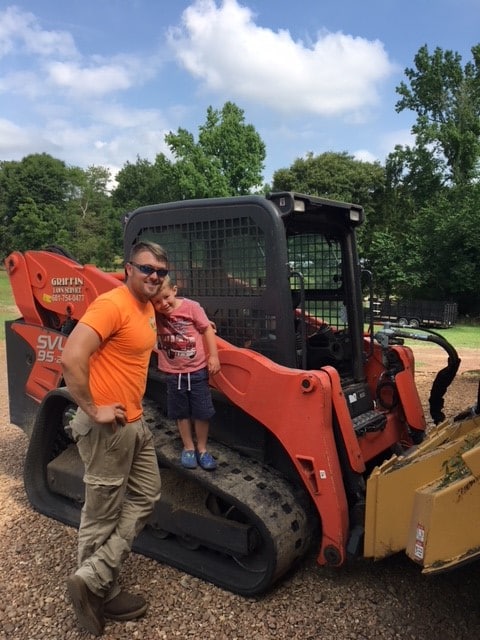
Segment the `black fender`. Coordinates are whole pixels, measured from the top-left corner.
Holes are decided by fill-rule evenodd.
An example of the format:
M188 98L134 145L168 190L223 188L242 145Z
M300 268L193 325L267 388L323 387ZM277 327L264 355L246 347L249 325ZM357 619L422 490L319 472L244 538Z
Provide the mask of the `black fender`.
M41 402L33 427L25 459L24 472L24 487L30 503L34 509L47 516L71 526L78 527L80 519L80 513L81 505L59 494L52 492L48 485L47 474L47 467L50 461L70 445L71 441L64 428L65 415L68 409L75 408L76 404L66 387L61 387L49 392Z

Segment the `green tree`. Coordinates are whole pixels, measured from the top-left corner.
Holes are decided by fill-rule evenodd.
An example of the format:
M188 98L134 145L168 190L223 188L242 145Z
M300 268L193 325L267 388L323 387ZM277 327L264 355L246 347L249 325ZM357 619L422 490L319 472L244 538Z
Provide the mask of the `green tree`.
M41 249L48 245L57 244L68 250L82 262L94 262L101 266L110 266L116 256L122 254L122 227L120 217L113 207L108 188L110 174L107 168L91 166L86 170L75 167L68 167L65 163L46 154L33 154L18 162L4 162L0 164L0 214L3 224L0 247L4 256L13 250Z
M193 134L184 129L178 129L176 134L168 133L165 138L171 149L176 159L175 166L175 171L177 183L182 199L193 199L211 197L220 197L230 195L226 176L222 174L220 160L216 157L208 156L202 146L195 142Z
M388 155L385 165L385 195L384 202L385 210L383 214L393 218L398 221L405 219L434 198L445 188L441 161L425 147L404 147L397 145L394 151Z
M410 297L412 290L421 286L423 282L420 272L412 266L418 261L418 257L415 238L407 234L392 233L390 229L377 229L371 236L371 241L367 249L362 252L366 265L374 273L374 289L377 296L389 298L394 295Z
M168 160L164 154L158 154L154 163L138 157L136 163L127 162L118 173L116 177L117 185L112 193L113 203L115 207L125 215L129 212L141 206L164 202L173 201L181 197L177 176L174 165Z
M228 101L220 111L208 107L206 121L200 128L197 142L192 133L181 127L175 133L171 132L164 136L174 158L170 160L163 154L158 154L154 163L138 158L136 163L126 163L116 177L117 185L112 194L114 206L126 213L140 206L183 199L193 199L207 197L222 197L246 194L254 190L261 184L265 155L265 145L252 125L246 124L243 111Z
M264 143L252 125L245 123L244 112L233 103L227 102L220 111L209 106L205 124L199 127L198 141L196 143L193 135L184 129L179 129L176 134L170 132L165 138L176 160L175 165L183 198L191 198L244 195L262 186L262 174L266 152Z
M20 161L8 161L0 162L0 190L2 203L8 216L12 217L18 209L19 205L31 199L38 204L51 204L57 206L61 206L68 192L68 171L65 163L47 154L33 154L27 156Z
M71 201L76 202L79 209L78 212L83 218L87 216L89 212L103 206L105 200L109 198L109 183L111 179L111 174L110 170L104 167L91 165L85 170L75 167L69 169L69 182L71 186L71 192L70 197Z
M378 162L365 162L357 160L346 152L337 153L327 152L316 156L310 152L303 158L297 158L290 167L277 170L273 176L272 191L282 190L299 192L326 198L361 204L365 210L366 222L360 230L359 236L360 254L367 260L371 259L368 253L374 231L378 224L382 225L381 216L385 182L385 170Z
M363 255L375 274L376 290L379 295L408 295L410 298L415 290L423 286L426 277L422 268L424 247L417 237L418 229L418 218L423 215L427 206L434 204L441 193L445 189L439 160L430 153L428 149L404 147L398 145L393 152L387 157L385 167L385 189L373 216L367 224L362 236L363 240Z
M225 178L231 195L244 195L261 186L263 180L262 175L266 153L265 145L253 125L245 123L244 111L232 102L226 102L221 111L215 110L210 106L207 110L206 123L200 127L199 144L209 158L215 158L219 161L221 173Z
M398 147L388 156L385 167L386 183L384 196L378 219L368 251L380 285L385 290L389 288L397 295L408 294L415 297L456 299L466 309L475 289L478 295L476 263L471 251L478 237L478 197L477 184L480 148L480 44L472 48L473 61L462 67L460 54L437 48L431 56L426 46L421 47L414 59L415 67L404 70L408 81L396 88L400 98L396 106L396 111L410 110L416 113L416 121L412 128L416 144L411 147ZM382 257L382 241L387 236L391 246L383 245L384 252ZM393 260L395 264L388 276L388 262Z
M61 238L61 244L66 248L82 263L93 263L101 267L110 267L123 254L122 233L122 220L114 206L109 191L109 185L111 178L110 170L101 166L91 166L84 170L75 167L70 170L71 195L69 201L66 205L68 224L65 228L69 230L69 236ZM60 236L57 241L60 245Z
M10 223L11 234L15 241L15 250L24 251L31 249L41 249L51 243L56 233L57 220L59 219L59 213L55 206L50 204L37 204L32 198L27 198L24 202L18 206L17 212L13 216Z
M418 291L419 297L449 299L458 301L461 314L480 313L480 263L478 259L478 248L480 244L480 229L477 212L480 206L480 185L476 183L446 190L432 203L428 205L416 219L412 227L412 235L416 240L422 259L416 270L422 275L422 284Z
M417 119L411 130L416 135L416 145L420 148L431 148L433 152L443 158L446 164L447 176L455 185L465 184L478 176L478 161L480 153L480 44L471 48L473 60L462 67L462 59L460 55L449 50L445 51L437 47L431 56L425 44L414 57L415 67L404 70L410 85L402 81L396 91L401 97L396 106L397 113L409 109L417 114Z
M8 161L0 162L0 219L2 223L3 232L0 237L0 250L3 256L17 248L27 232L26 224L21 223L18 216L25 215L33 216L31 225L38 215L39 228L37 236L41 237L44 229L43 223L54 231L63 227L64 221L62 213L69 193L68 170L65 163L46 154L32 154L19 161ZM35 226L27 231L30 237L35 236ZM21 227L22 233L17 236L17 230Z
M317 156L310 152L303 158L297 158L289 168L275 171L272 183L272 190L291 190L323 197L361 204L368 213L372 212L384 187L384 168L377 162L364 162L357 160L346 152L327 152Z

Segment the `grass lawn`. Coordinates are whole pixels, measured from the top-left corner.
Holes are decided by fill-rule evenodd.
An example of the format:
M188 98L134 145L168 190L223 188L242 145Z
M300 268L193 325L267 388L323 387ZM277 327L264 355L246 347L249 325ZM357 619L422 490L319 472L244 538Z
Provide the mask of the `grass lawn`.
M480 349L480 326L468 326L460 324L448 329L433 329L433 331L443 337L458 350L463 348ZM434 348L435 344L431 342L425 342L416 340L415 343L416 348ZM422 333L420 329L417 333Z
M14 304L9 281L6 271L4 269L0 269L0 305Z
M458 324L453 327L446 329L442 329L432 328L432 331L442 336L457 349L480 349L480 326L476 325L470 326L462 324ZM415 347L428 349L436 346L431 342L426 342L419 340L415 340ZM428 336L421 328L417 330L412 329L411 332ZM374 333L380 330L382 326L380 323L374 325ZM368 325L365 325L365 331L368 331Z
M460 324L445 330L438 330L439 333L453 345L457 348L467 348L480 349L480 326L468 326Z

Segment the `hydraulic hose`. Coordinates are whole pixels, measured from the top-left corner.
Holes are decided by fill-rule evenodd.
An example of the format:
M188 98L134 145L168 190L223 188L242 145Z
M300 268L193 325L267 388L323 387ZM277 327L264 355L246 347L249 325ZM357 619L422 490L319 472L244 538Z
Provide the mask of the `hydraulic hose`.
M444 396L449 386L457 374L461 361L455 348L440 334L430 329L421 329L422 333L412 333L405 330L405 327L396 327L387 323L383 331L379 332L381 334L385 333L389 339L397 337L432 342L443 348L447 353L448 357L447 366L438 372L435 378L431 388L429 399L430 414L434 423L438 424L446 418L443 412L444 402Z
M448 355L448 361L447 366L438 372L432 385L429 398L430 414L435 424L438 424L446 418L443 412L444 402L444 396L449 386L457 374L461 361L457 352L451 344L438 334L432 331L433 335L429 336L430 340L445 349Z

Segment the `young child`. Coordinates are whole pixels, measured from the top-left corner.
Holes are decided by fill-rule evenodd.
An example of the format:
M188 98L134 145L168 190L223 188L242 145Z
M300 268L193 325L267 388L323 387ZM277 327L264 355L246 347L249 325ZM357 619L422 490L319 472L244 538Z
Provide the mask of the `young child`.
M207 449L209 421L215 412L208 383L209 374L214 375L220 371L220 367L214 329L203 308L197 302L187 298L177 297L177 287L167 275L158 293L151 299L157 313L157 327L159 343L158 365L160 370L167 373L167 406L168 418L176 420L183 445L181 463L184 468L193 469L199 464L204 470L212 470L216 468L216 462ZM192 421L196 440L196 448L192 432Z

